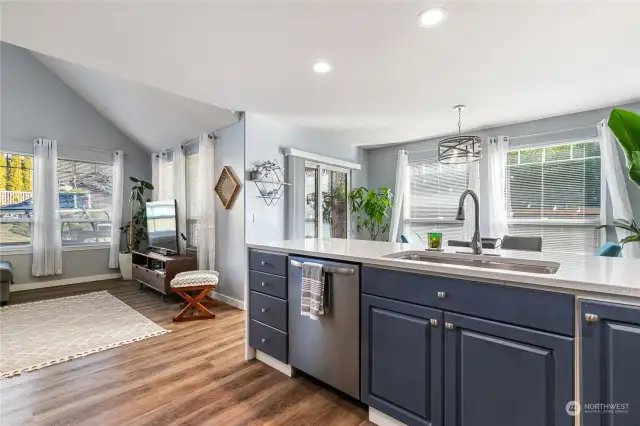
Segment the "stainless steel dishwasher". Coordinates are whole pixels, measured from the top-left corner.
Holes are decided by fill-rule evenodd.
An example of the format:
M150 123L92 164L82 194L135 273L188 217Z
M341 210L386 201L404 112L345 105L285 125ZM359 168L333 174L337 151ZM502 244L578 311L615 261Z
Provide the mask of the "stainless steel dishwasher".
M296 368L359 400L360 394L360 270L359 265L299 257L289 257L288 278L288 319L289 341L289 363ZM300 308L302 270L301 265L304 261L324 264L325 274L325 314L314 320L300 314Z

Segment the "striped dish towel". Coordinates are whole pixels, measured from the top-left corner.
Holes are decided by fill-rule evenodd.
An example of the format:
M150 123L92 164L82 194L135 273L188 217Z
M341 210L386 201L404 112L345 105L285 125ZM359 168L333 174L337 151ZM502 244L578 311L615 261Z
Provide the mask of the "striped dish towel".
M317 320L319 316L324 314L324 300L325 282L322 264L308 262L304 262L302 270L301 295L301 315L308 316L312 319Z

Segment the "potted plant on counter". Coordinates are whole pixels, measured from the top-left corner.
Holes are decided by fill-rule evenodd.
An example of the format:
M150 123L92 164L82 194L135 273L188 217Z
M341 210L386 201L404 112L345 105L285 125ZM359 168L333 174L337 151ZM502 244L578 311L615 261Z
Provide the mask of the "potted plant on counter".
M392 206L393 195L389 189L385 187L381 187L377 189L368 189L364 187L352 189L348 196L352 218L355 220L356 228L358 233L362 230L366 230L371 240L376 241L389 231L390 226L387 220L389 210Z
M129 199L130 221L119 229L124 236L127 249L119 253L119 267L123 279L128 280L132 279L132 251L136 251L140 249L141 244L148 240L147 231L147 221L145 203L143 196L145 189L154 190L153 184L130 176L130 180L134 183L131 190L131 194Z

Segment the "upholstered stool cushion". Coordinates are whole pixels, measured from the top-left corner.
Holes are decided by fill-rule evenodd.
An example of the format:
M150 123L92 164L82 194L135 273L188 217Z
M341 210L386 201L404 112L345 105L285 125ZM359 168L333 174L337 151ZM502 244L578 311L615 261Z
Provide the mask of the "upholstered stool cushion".
M191 287L196 287L202 285L217 285L219 278L219 274L217 271L197 270L195 271L188 271L179 273L171 280L170 285L172 288Z

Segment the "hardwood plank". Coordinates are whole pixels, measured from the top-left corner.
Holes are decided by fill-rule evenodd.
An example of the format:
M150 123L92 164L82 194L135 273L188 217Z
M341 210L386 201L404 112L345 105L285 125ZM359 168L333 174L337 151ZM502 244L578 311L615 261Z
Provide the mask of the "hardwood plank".
M140 290L137 283L119 280L96 282L18 292L11 295L11 303L24 303L106 290L151 320L172 331L166 334L0 381L0 425L119 425L135 426L158 425L329 425L368 426L366 407L305 376L287 377L260 362L244 360L244 312L220 303L213 303L211 308L217 319L173 324L172 319L180 309L178 298L161 299L160 295L147 289Z

